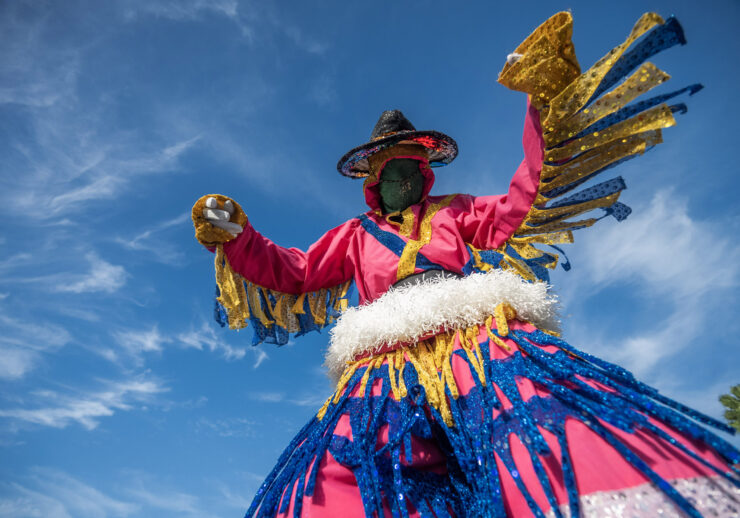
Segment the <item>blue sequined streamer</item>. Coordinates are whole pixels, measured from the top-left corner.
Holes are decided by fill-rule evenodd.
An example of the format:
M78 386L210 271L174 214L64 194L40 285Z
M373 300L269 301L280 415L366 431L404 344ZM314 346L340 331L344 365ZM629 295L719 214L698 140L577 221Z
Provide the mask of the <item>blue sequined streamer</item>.
M683 30L678 20L671 16L665 23L654 28L640 39L633 48L623 54L617 62L604 77L586 106L592 102L627 75L638 66L654 55L677 44L686 44Z
M337 403L330 404L322 421L314 417L290 444L259 491L246 517L271 515L287 510L294 487L294 516L299 516L303 497L313 496L318 465L329 450L337 461L355 473L366 515L382 515L384 506L399 518L407 516L407 505L413 505L422 516L482 516L507 517L502 495L498 460L511 477L535 516L543 516L550 509L559 517L552 484L539 457L553 455L540 430L549 430L557 439L560 450L559 459L571 517L580 515L579 490L565 431L566 419L577 419L600 436L689 516L699 516L695 508L626 444L604 426L604 422L628 433L640 430L717 470L700 455L648 420L648 416L713 449L728 465L727 473L717 469L719 474L740 487L740 481L728 467L740 460L740 451L697 423L727 429L725 425L660 395L656 390L636 380L627 370L578 350L565 341L540 331L511 330L508 336L521 350L502 360L489 360L491 344L487 339L480 344L483 355L486 384L482 383L466 355L461 350L454 353L464 359L475 386L466 394L455 399L446 389L455 426L447 426L437 410L430 406L412 363L407 363L403 373L409 395L398 402L392 398L387 364L370 372L364 397L348 397L357 387L367 367L357 369ZM440 475L415 468L411 454L411 436L434 440L447 459L447 475ZM548 501L548 508L539 508L511 452L511 440L518 440L524 445L534 473ZM544 395L521 399L516 379L528 379L541 389ZM353 440L332 434L341 415L349 415ZM388 425L388 442L377 450L377 436L384 425ZM503 410L496 389L513 404L508 410ZM372 395L374 382L380 382L380 395ZM557 352L547 352L542 346L556 346ZM588 382L607 387L603 391Z

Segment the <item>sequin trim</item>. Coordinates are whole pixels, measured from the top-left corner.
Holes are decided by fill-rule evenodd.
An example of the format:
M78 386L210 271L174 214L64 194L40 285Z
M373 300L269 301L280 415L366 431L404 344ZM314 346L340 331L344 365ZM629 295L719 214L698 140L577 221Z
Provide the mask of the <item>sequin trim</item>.
M582 516L603 518L648 517L681 518L686 516L666 497L664 493L652 484L644 484L639 486L618 491L605 491L579 496ZM740 488L718 477L696 477L670 481L671 485L680 493L685 496L704 517L730 518L740 516ZM559 506L563 517L570 518L571 514L567 506ZM547 518L553 518L557 515L551 510L546 514Z
M559 234L594 225L601 217L612 216L620 222L630 214L631 209L617 200L625 186L624 180L618 177L562 198L568 193L607 170L642 153L662 141L661 130L675 124L674 113L685 110L683 105L669 106L664 102L682 93L695 94L702 86L695 85L637 102L632 102L671 77L646 60L664 49L686 42L680 25L673 17L666 21L656 14L648 12L638 20L627 39L609 52L589 69L581 74L571 41L572 19L570 13L558 13L539 27L515 51L523 56L515 63L505 65L498 80L509 88L528 93L532 104L539 109L545 144L545 159L536 198L529 212L511 238L498 251L504 258L498 266L515 272L528 280L548 280L547 270L557 266L559 255L546 252L530 243L524 246L517 240L538 235ZM573 219L597 209L603 210L603 216Z
M298 295L280 292L262 287L247 280L233 270L221 245L217 245L215 257L215 266L217 286L216 308L213 313L216 319L223 327L227 324L232 329L242 329L252 323L254 345L264 342L280 345L288 343L291 333L298 335L315 330L319 330L333 323L348 306L348 297L351 281L332 287Z

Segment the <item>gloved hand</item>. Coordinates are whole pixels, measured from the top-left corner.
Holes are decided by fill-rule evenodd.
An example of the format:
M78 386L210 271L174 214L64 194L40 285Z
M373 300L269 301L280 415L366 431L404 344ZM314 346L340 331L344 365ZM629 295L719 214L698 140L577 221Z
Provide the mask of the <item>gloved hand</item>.
M196 239L206 247L212 247L231 240L241 233L244 226L248 221L246 215L238 203L225 196L217 194L202 196L194 205L192 211L192 217L195 229Z

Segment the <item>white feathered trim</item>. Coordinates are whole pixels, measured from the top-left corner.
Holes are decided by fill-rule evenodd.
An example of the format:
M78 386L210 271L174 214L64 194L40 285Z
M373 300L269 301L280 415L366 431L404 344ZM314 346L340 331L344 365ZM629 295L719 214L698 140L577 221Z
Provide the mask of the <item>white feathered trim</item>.
M493 313L496 306L505 301L516 310L518 317L546 330L559 330L559 324L556 295L548 293L546 284L542 282L530 283L515 274L500 270L492 270L486 273L476 273L463 278L438 278L418 284L392 289L370 304L347 309L330 332L331 341L325 360L331 378L338 378L349 361L364 353L374 353L387 345L402 342L414 342L429 333L481 324Z

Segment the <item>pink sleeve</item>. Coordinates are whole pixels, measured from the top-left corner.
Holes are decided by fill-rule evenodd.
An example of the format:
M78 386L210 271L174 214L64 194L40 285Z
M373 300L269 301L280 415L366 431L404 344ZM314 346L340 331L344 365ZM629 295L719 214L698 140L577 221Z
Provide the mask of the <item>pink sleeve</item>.
M353 219L327 232L305 252L296 248L285 248L277 245L260 234L248 222L238 238L224 244L224 251L233 269L249 281L260 286L285 293L299 294L336 286L350 279L353 273L353 268L348 256L349 246L359 221Z
M479 249L495 249L502 245L517 229L525 218L537 195L544 154L544 142L539 120L539 111L528 102L523 134L524 159L512 178L508 193L503 195L476 197L472 199L472 206L462 219L460 231L464 240Z

